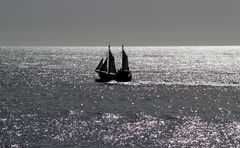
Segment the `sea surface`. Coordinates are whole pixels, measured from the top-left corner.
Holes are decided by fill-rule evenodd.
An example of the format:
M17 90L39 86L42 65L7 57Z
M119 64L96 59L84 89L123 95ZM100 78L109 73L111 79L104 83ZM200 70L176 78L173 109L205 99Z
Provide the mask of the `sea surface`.
M240 47L234 46L217 46L157 47L124 47L129 57L129 65L133 75L133 81L119 83L112 81L108 83L98 83L93 81L98 77L94 70L102 57L105 58L107 54L107 47L0 47L0 147L31 147L35 148L70 147L76 148L81 147L166 147L240 147ZM116 65L119 69L121 63L121 47L112 47L112 51L116 61Z

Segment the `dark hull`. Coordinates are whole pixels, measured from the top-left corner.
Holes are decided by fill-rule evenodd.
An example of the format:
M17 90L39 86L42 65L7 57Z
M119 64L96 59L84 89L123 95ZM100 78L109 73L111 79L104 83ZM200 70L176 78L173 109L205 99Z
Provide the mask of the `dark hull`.
M99 77L99 79L95 79L96 82L108 82L112 80L115 80L116 75L114 74L110 74L105 72L97 71L96 72L98 73Z
M130 71L125 71L119 70L116 75L115 79L117 80L115 81L122 82L126 82L131 81L132 77L132 75Z
M119 82L126 82L131 81L132 77L132 75L130 71L123 71L119 70L116 74L112 74L104 72L99 71L95 71L99 74L99 79L95 79L96 82L108 82L112 80L115 80Z

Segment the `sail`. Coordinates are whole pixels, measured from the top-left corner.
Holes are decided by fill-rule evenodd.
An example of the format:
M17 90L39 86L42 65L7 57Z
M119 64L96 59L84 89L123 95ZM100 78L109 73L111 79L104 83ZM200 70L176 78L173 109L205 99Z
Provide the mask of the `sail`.
M109 71L107 72L112 73L116 73L115 62L115 60L109 48Z
M122 50L122 70L125 71L129 71L128 58L128 57L125 52L123 48Z
M107 66L108 60L107 57L100 69L100 71L108 72L107 71Z
M103 64L103 57L96 68L97 71L100 70Z

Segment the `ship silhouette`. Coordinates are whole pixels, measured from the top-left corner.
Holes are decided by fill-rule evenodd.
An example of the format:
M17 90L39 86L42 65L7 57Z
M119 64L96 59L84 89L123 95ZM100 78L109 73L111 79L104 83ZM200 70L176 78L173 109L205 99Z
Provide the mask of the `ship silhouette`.
M99 79L94 80L97 82L107 82L113 80L115 80L119 82L124 82L131 81L132 77L132 74L130 70L129 71L128 57L124 50L124 45L122 45L122 66L117 72L115 64L115 59L112 53L109 44L108 49L108 56L105 60L105 62L103 58L102 58L95 70L98 74L99 75Z

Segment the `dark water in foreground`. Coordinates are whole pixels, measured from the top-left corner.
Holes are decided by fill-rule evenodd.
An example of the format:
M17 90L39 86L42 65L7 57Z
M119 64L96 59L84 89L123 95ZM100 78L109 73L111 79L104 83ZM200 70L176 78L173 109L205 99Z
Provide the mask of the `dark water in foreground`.
M103 84L93 82L97 75L93 72L100 59L106 55L107 47L1 47L0 52L0 146L25 147L144 147L178 147L182 146L223 147L240 147L240 47L125 47L129 57L130 67L133 73L133 81L125 83L112 82ZM117 47L113 47L113 53L119 66L120 54L121 50Z

